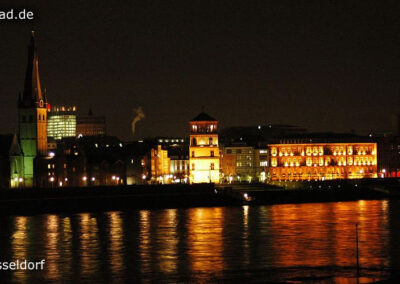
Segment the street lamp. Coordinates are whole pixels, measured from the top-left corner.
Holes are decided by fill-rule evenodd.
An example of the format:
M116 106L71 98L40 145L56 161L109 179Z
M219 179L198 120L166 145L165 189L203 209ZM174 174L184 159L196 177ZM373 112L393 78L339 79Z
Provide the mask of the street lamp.
M53 176L51 177L49 178L51 179L49 179L51 183L51 187L53 188L53 183L55 179Z

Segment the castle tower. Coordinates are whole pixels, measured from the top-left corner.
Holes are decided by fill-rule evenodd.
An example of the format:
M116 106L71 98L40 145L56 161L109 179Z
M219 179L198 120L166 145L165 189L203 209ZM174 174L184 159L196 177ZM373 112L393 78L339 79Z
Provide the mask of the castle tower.
M220 165L218 139L218 121L207 114L203 112L190 121L190 145L189 149L190 161L190 182L193 183L209 183L207 182L219 183L220 175L219 177Z
M33 186L34 164L34 159L38 156L42 156L47 155L47 100L45 94L42 93L39 74L37 46L34 33L32 31L30 43L28 49L28 58L23 95L19 97L18 108L18 119L20 144L24 155L24 174L25 186Z

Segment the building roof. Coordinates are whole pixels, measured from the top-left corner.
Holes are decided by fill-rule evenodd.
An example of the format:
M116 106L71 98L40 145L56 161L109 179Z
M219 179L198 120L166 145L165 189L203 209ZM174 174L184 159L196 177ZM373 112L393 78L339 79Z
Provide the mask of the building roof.
M204 112L202 112L194 118L189 121L217 121L217 120Z
M19 143L19 141L16 133L15 132L12 138L12 142L9 149L9 155L12 156L22 156L23 154L21 147Z
M42 100L46 103L46 98L42 91L40 82L38 62L38 57L37 46L36 41L35 34L32 30L30 44L28 48L28 59L25 80L24 90L22 98L20 98L20 105L24 107L31 107L36 105L34 104Z

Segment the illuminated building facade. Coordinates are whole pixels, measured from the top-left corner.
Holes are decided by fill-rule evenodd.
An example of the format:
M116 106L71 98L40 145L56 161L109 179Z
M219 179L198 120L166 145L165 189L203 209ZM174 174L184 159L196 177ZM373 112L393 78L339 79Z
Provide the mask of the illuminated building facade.
M185 140L183 139L165 139L157 139L161 142L167 140L171 141L170 144L158 145L151 149L151 176L150 181L153 183L160 183L164 184L177 183L187 183L189 175L189 167L188 146L187 144L183 144ZM178 141L178 144L173 141Z
M220 162L218 138L218 121L207 114L203 112L190 121L190 144L189 148L190 180L191 183L209 183L207 182L219 183L220 177Z
M340 179L377 178L377 143L307 143L305 144L273 144L269 145L270 151L270 177L272 181L280 180L285 181L317 180Z
M187 144L183 146L171 148L168 149L168 155L170 159L170 174L172 178L174 183L189 183L190 168L188 150Z
M168 150L164 150L161 145L158 145L156 149L151 149L151 176L152 182L164 183L168 183L168 182L170 178L170 160L168 156Z
M223 178L222 179L225 183L248 182L264 182L266 178L266 174L268 165L268 149L264 148L259 149L252 146L244 146L225 146L221 148L221 169Z
M87 136L106 135L106 120L104 116L94 116L92 110L89 110L89 112L87 116L77 116L76 134L78 137L83 136Z
M75 106L70 107L64 106L52 106L48 114L47 129L47 136L56 139L54 140L59 140L65 137L76 137L76 110Z
M23 95L19 97L18 108L18 131L19 141L23 154L23 176L19 176L18 181L21 177L25 187L32 187L34 184L34 166L39 158L47 155L47 109L48 105L47 101L46 94L42 92L39 75L38 60L37 46L34 32L32 32L30 43L28 50L28 62L26 72L24 90Z
M117 137L109 136L88 136L77 139L74 137L65 138L59 141L58 146L55 152L50 152L36 168L39 174L36 178L36 185L39 187L53 187L102 186L121 185L126 184L126 162L125 158L126 154L123 143Z

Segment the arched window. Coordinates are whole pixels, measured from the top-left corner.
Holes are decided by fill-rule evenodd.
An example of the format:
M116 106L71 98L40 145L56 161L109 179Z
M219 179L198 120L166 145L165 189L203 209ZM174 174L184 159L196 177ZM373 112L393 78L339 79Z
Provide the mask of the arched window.
M192 146L196 146L197 145L197 141L196 138L193 138L192 141Z

